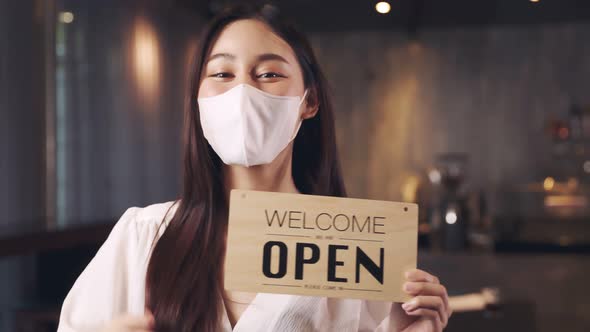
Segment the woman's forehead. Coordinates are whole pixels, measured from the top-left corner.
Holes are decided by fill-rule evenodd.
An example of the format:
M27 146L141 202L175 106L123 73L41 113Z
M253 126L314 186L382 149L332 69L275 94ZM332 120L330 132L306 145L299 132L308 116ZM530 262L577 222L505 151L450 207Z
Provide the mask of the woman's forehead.
M278 36L264 23L258 20L250 19L246 19L233 22L227 25L220 34L215 42L211 51L210 56L220 53L224 53L234 55L236 59L249 59L258 57L261 54L277 54L288 60L291 64L295 60L295 56L290 46L283 39Z

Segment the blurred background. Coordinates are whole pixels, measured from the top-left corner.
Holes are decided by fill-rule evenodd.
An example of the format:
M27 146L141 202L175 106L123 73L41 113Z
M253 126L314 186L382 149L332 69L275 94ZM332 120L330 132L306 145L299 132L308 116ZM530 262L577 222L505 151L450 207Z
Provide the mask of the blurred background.
M419 267L438 275L446 284L456 309L447 331L590 331L590 202L590 3L586 0L394 0L383 2L368 0L275 0L308 34L331 85L335 103L338 140L346 183L351 197L414 202L420 204ZM17 0L0 0L0 251L0 331L55 331L62 299L126 208L176 199L180 183L181 129L188 63L202 26L225 4L237 1L209 0Z

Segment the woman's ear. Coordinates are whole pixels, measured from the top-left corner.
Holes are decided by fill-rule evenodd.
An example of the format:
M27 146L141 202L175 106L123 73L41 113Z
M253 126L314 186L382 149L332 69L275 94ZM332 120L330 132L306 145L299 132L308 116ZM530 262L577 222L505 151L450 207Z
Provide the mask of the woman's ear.
M312 118L316 115L319 109L319 101L317 91L318 90L314 87L308 89L308 93L306 95L304 103L305 107L302 114L302 118L303 120L307 119Z

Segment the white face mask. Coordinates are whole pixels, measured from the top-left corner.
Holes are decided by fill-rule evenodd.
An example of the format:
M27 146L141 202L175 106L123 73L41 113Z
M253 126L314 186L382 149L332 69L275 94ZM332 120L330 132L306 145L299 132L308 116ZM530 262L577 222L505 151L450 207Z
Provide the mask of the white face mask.
M225 92L212 97L198 98L198 102L200 113L200 119L204 135L212 147L225 164L234 165L251 166L271 163L295 137L301 125L299 110L307 92L302 97L296 96L281 96L273 95L246 84L240 84Z

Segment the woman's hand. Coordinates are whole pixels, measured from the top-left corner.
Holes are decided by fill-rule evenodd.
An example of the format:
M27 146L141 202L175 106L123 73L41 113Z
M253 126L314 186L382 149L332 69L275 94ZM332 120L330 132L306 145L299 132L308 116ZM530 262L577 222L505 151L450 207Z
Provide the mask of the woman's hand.
M145 315L141 316L133 315L126 315L120 316L115 319L108 324L101 332L154 332L154 327L155 321L153 315L148 310Z
M404 291L414 297L401 305L402 308L408 316L417 316L417 319L405 328L403 332L422 332L441 331L445 328L452 313L452 309L450 308L446 288L439 282L438 278L422 270L416 269L405 272L407 281L404 285Z

